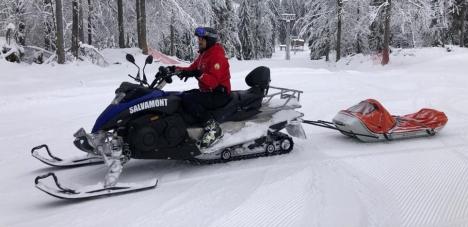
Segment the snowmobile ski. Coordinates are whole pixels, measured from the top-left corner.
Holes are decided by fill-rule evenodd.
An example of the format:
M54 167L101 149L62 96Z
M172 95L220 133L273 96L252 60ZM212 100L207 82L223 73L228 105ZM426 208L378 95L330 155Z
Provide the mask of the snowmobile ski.
M95 185L91 186L87 186L77 189L68 188L61 185L58 180L57 176L53 173L48 173L41 176L36 177L35 182L35 186L40 190L48 194L57 198L69 200L79 200L92 199L107 196L111 196L130 193L154 188L157 186L158 180L150 181L139 183L119 183L113 187L105 188L100 184ZM45 184L42 180L51 177L53 178L56 187Z
M33 157L34 157L40 161L48 165L56 167L76 167L90 165L98 164L102 164L104 161L102 157L103 156L99 156L91 154L83 155L81 156L68 159L62 159L55 156L51 153L47 145L43 144L32 148L31 153ZM45 148L49 157L42 155L41 155L39 151L44 148Z

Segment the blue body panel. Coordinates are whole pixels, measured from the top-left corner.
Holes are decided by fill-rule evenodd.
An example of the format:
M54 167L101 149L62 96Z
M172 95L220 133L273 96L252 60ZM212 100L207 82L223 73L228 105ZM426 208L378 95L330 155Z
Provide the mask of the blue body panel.
M114 104L110 104L100 115L97 119L92 130L92 134L100 130L107 122L111 120L120 113L125 110L139 103L158 98L170 96L168 95L176 95L180 93L178 92L165 92L161 90L156 90L146 95L130 101L125 103Z

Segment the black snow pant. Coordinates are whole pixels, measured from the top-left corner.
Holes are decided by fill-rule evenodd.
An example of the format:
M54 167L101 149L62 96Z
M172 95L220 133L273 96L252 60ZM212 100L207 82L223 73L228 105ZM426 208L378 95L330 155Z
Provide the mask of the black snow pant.
M182 96L182 104L184 111L192 116L194 121L193 123L203 123L211 119L215 119L209 111L215 110L224 106L230 101L230 96L225 92L216 90L212 92L203 92L198 89L195 89L184 92Z

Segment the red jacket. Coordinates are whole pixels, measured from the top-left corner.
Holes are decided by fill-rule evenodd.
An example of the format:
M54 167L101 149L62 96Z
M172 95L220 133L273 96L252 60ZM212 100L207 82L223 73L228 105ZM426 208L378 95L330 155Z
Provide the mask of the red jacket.
M202 73L198 80L199 87L201 91L207 92L212 91L220 85L224 86L224 87L229 95L231 91L229 63L226 57L224 49L221 44L217 43L211 47L201 53L192 64L188 67L177 67L178 70L184 70L189 71L200 70Z

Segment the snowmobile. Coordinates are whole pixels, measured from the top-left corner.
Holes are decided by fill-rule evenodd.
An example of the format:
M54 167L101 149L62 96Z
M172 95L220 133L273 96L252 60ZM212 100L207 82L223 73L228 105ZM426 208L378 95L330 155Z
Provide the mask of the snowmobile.
M303 123L305 123L336 130L347 136L358 139L363 142L375 142L414 138L418 137L433 136L444 128L448 120L447 116L443 112L436 110L427 108L423 108L414 113L401 116L391 115L381 103L374 99L366 99L347 109L339 111L335 117L329 122L320 120L318 121L312 121L304 120Z
M174 76L180 76L176 73L171 73L166 67L160 66L152 83L148 83L144 68L154 60L151 55L145 60L142 79L140 75L140 69L132 55L127 54L126 59L138 68L137 76L127 75L138 83L122 82L115 92L115 97L97 119L90 133L81 128L74 134L74 145L80 150L86 153L79 157L71 159L64 159L54 156L46 144L35 147L31 150L32 156L48 165L58 167L73 167L104 163L108 168L102 184L74 189L62 186L54 173L49 173L35 178L35 186L49 195L64 199L84 199L156 188L157 180L133 184L117 183L125 164L132 159L159 159L186 160L203 163L224 162L231 160L287 153L293 149L294 144L291 136L305 138L305 134L301 124L302 113L296 110L301 107L299 102L302 91L270 86L270 69L263 66L257 67L246 76L245 81L250 88L246 90L232 91L230 100L224 107L210 111L219 123L225 135L217 143L207 149L201 149L196 145L203 132L202 127L194 122L181 106L181 92L163 91L164 86L172 81ZM55 185L50 185L43 179L53 177Z

